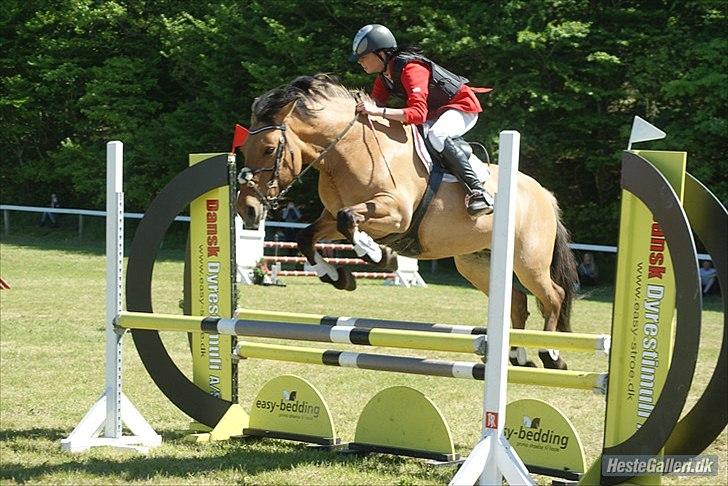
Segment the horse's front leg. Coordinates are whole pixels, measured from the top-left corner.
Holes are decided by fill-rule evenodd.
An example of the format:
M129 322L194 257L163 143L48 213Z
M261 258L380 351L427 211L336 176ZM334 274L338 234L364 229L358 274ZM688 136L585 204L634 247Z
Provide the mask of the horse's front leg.
M336 220L328 211L324 210L320 217L313 223L297 233L297 242L299 251L305 256L321 281L332 285L338 289L351 291L356 289L356 280L352 273L347 269L342 266L335 267L324 260L323 256L316 250L315 246L317 242L323 239L341 239L342 235L339 234L336 227Z
M358 226L364 225L371 230L383 235L400 232L403 226L408 225L411 219L411 214L406 214L394 198L388 194L380 194L366 202L343 208L337 214L337 231L351 242L357 255L375 267L387 271L397 271L397 253L389 247L377 244L372 237Z

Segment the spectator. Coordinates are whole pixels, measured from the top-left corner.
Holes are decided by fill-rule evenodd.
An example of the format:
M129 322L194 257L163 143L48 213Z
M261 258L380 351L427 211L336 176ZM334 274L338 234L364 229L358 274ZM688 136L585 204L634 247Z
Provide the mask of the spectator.
M45 226L47 219L52 227L57 227L57 217L55 213L48 211L42 212L42 217L40 222L40 226ZM60 203L55 192L51 196L50 208L56 208L60 207Z
M287 205L282 212L282 217L285 222L290 223L295 223L300 222L301 217L301 213L299 208L294 204L291 200ZM286 241L295 241L296 228L288 227L285 230L285 235Z
M707 295L711 290L715 283L717 275L717 270L713 267L712 262L708 260L704 260L700 269L700 277L702 292L703 295Z
M578 273L581 286L592 286L597 285L599 273L592 254L587 252L582 256L582 261L578 267Z

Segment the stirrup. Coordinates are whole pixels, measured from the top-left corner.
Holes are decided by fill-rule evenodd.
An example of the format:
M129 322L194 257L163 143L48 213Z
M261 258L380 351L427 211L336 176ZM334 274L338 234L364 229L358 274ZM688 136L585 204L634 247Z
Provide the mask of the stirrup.
M468 214L472 216L478 215L481 213L488 215L493 213L493 205L492 203L483 191L475 191L470 194L466 195L465 202Z

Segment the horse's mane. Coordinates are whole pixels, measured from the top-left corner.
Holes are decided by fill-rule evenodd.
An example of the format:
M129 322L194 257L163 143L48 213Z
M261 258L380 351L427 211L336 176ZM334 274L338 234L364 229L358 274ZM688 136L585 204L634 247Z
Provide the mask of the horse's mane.
M317 112L323 111L321 107L316 107L322 101L334 98L345 98L350 99L354 96L351 91L339 83L338 79L327 74L317 74L313 76L300 76L296 78L289 84L275 88L255 99L252 108L252 116L257 122L266 123L274 123L273 118L282 108L293 101L297 101L294 112L301 118L306 119L316 117Z

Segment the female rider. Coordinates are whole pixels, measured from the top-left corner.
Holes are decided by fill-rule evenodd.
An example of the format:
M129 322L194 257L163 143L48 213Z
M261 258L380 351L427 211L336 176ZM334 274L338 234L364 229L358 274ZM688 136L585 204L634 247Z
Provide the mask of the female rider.
M359 63L368 74L377 73L371 95L376 104L369 101L360 101L357 105L358 112L401 122L406 124L425 125L427 129L427 138L435 150L440 153L446 166L464 186L466 194L465 201L469 215L490 214L493 210L493 198L483 187L471 165L471 151L463 150L454 139L460 137L474 126L482 109L472 88L466 85L467 79L454 74L413 50L398 49L394 36L387 27L377 24L370 24L360 29L354 37L350 61ZM403 99L406 107L400 109L384 107L390 95Z

